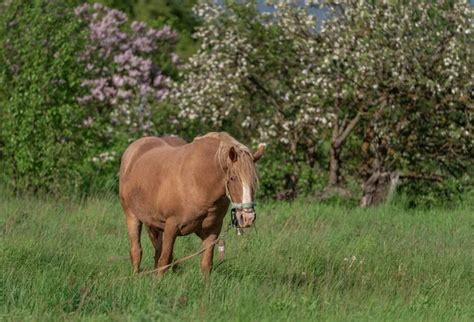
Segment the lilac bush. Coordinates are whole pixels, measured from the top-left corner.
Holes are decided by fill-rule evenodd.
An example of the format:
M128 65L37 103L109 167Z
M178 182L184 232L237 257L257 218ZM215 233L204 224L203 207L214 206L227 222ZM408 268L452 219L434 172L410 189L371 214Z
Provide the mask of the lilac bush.
M123 127L130 137L152 133L154 126L152 119L153 107L167 96L171 79L164 74L157 61L166 61L174 65L179 62L174 51L177 38L177 34L167 26L157 29L149 27L143 22L134 21L130 23L126 15L121 11L109 8L100 4L92 4L85 3L75 9L75 14L87 23L89 34L89 43L84 51L79 56L80 61L86 63L86 67L89 78L82 81L81 86L88 88L88 94L77 99L82 106L90 108L91 114L84 122L84 126L93 127L98 115L107 117L109 123L105 131L110 134Z

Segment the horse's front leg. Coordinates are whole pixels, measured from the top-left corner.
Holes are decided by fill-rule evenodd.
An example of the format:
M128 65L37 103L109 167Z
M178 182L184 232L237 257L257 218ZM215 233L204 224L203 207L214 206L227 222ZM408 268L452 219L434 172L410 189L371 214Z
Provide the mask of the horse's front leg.
M214 248L215 245L220 232L220 226L219 228L207 231L202 231L197 234L202 240L202 249L204 249L202 254L201 265L201 270L203 274L207 279L211 271L213 262Z
M158 261L158 275L161 276L166 272L169 267L163 267L169 265L172 259L173 249L175 240L178 232L178 228L172 219L168 219L165 225L165 228L163 232L163 236L161 254Z

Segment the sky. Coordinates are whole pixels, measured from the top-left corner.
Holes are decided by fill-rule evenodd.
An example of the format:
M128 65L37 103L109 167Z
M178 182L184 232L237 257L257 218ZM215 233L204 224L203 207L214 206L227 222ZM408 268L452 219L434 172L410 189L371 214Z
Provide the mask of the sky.
M313 15L317 17L316 21L318 26L318 28L321 22L326 16L328 12L328 10L326 9L321 9L315 6L311 6L308 11ZM265 0L257 0L257 6L259 11L262 12L271 12L276 11L274 7L270 5L268 5L269 1ZM293 3L297 3L298 5L302 5L306 4L307 1L303 0L293 0L292 4ZM278 0L274 0L274 4L278 2ZM473 1L474 3L474 0L470 0Z
M317 25L317 29L319 30L321 23L327 15L328 14L328 10L327 9L319 8L315 6L311 6L309 9L309 12L317 17L316 21ZM272 5L268 5L273 2L271 1L265 0L257 0L257 6L259 11L262 12L271 12L275 11L275 9ZM272 0L275 5L279 1L288 1L286 2L292 1L292 3L296 3L299 5L304 5L309 1L307 0ZM469 0L470 5L474 5L474 0Z

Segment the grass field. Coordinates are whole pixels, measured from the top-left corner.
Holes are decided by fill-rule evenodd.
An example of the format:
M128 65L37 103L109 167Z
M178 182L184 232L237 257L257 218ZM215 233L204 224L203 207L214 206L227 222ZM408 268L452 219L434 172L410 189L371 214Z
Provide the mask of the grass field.
M226 262L216 266L208 283L204 283L199 270L199 257L182 264L177 272L169 272L162 280L150 275L133 276L128 258L128 245L124 216L117 200L111 197L79 202L59 202L26 198L0 198L1 249L0 320L22 320L153 321L158 320L239 321L390 320L416 321L421 320L474 320L474 214L471 202L450 210L409 211L392 205L368 210L299 201L292 204L264 204L259 207L257 228L240 237L230 231L226 237ZM175 259L200 249L199 239L193 235L177 239ZM151 246L145 232L143 236L144 251L143 270L153 268Z

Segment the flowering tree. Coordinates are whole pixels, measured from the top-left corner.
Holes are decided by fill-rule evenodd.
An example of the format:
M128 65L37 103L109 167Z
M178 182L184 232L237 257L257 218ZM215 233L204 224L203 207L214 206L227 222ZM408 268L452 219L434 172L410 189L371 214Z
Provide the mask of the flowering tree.
M201 47L185 66L182 71L183 80L175 89L173 99L180 108L181 117L186 120L198 120L214 128L224 128L239 133L240 137L262 141L270 141L280 151L284 150L289 157L290 171L296 171L297 163L302 161L313 166L316 160L316 148L324 131L330 124L332 116L324 111L319 103L317 94L309 89L313 86L306 75L310 67L301 58L301 50L310 50L308 43L313 44L311 48L316 48L317 39L306 35L315 33L315 20L302 9L285 6L275 14L259 14L252 3L241 5L231 5L225 8L206 4L196 7L196 13L203 20L195 35L201 41ZM292 173L287 173L288 187L294 190L297 179Z
M324 25L321 35L324 39L325 60L321 67L324 71L326 81L322 83L328 92L336 93L343 100L344 108L350 107L357 112L350 123L364 139L363 150L364 163L363 168L364 190L361 205L366 206L377 200L384 182L390 177L396 181L400 177L439 181L446 175L455 175L463 172L472 158L473 145L472 134L473 114L472 91L474 83L472 77L472 29L473 9L464 1L442 2L415 1L409 5L397 2L374 3L366 1L350 1L338 5L338 13Z
M350 0L337 2L323 1L323 5L334 8L332 17L325 22L320 33L314 29L314 19L303 9L282 5L272 14L257 14L252 4L223 7L205 5L198 7L197 12L204 21L196 35L202 43L201 48L185 67L182 82L176 89L173 96L181 108L181 116L188 119L201 119L212 125L228 128L229 124L238 124L236 130L256 136L258 140L274 141L291 155L290 162L295 163L302 152L305 162L310 162L317 142L330 136L329 187L340 188L342 149L352 134L363 144L357 157L362 161L360 177L364 183L362 205L370 205L380 191L377 181L399 172L397 177L434 179L442 178L441 168L452 174L458 169L464 169L472 151L472 71L471 8L464 2L441 3L417 1L409 5L397 2L378 3Z
M166 27L159 29L150 28L139 22L128 23L127 18L123 13L97 4L93 5L85 4L75 9L68 1L50 0L30 1L0 1L0 131L0 166L3 170L0 177L17 190L42 190L64 194L67 189L85 190L95 184L102 185L106 179L115 184L117 157L130 138L163 129L163 125L157 122L157 114L162 113L162 109L155 108L168 94L167 66L174 66L177 62L174 50L176 34Z
M93 107L93 112L84 124L89 127L95 122L94 115L109 114L111 122L110 126L125 128L129 135L135 136L153 132L152 111L153 103L162 100L167 96L170 80L163 72L158 63L170 63L175 64L179 61L174 51L177 35L167 25L160 29L149 28L142 22L133 21L129 25L127 16L121 11L114 9L110 9L100 4L91 5L86 3L75 9L75 13L88 24L89 34L89 43L85 51L81 53L80 60L86 63L88 73L91 78L83 80L81 85L89 89L89 94L79 98L79 102L85 106Z

